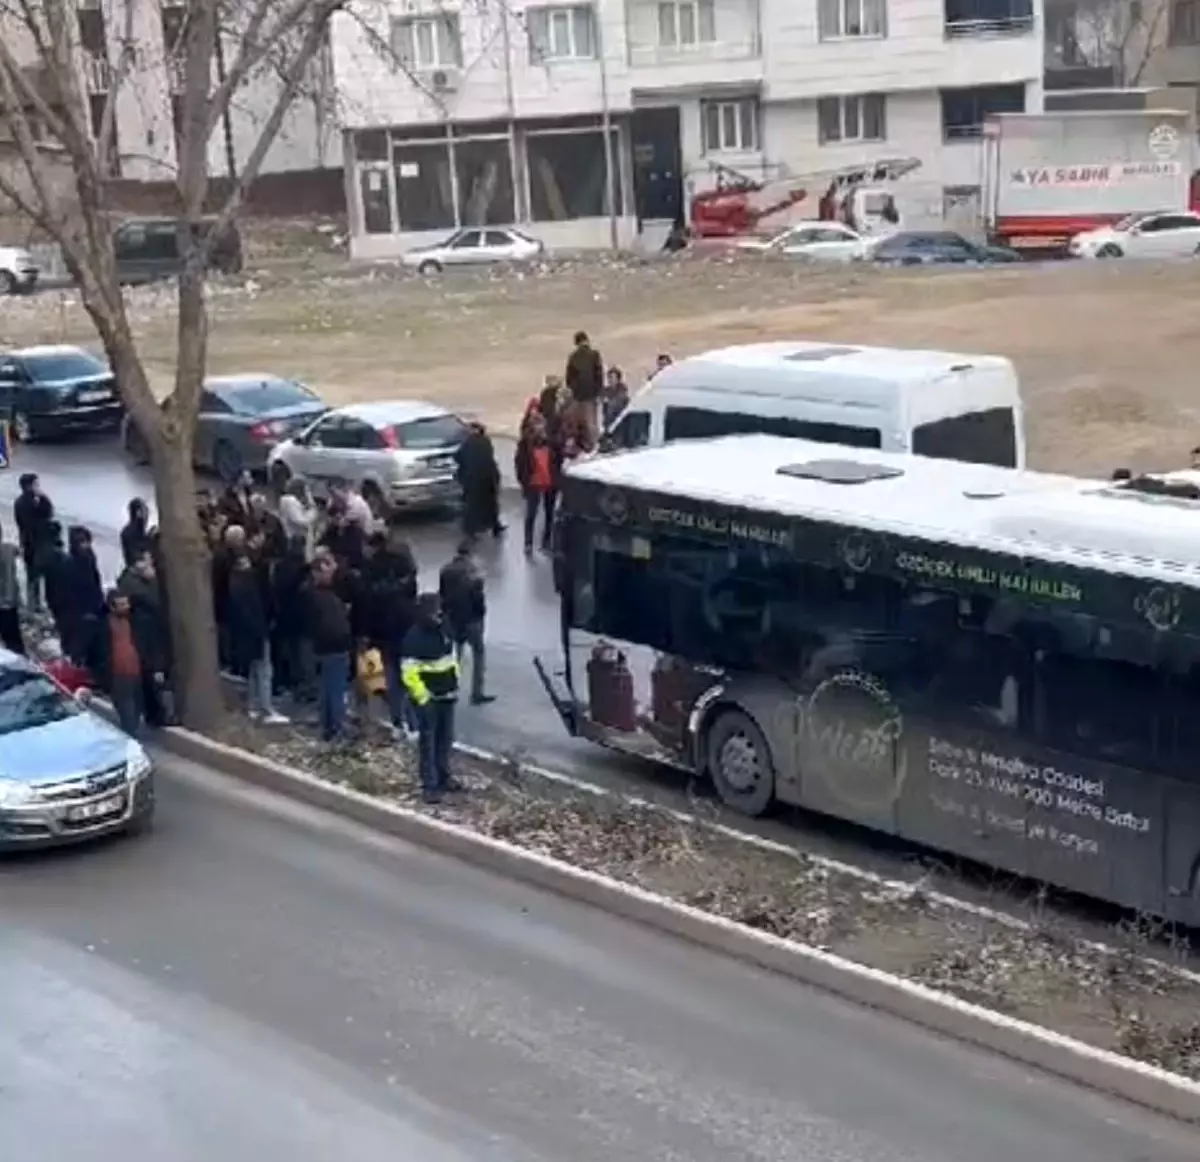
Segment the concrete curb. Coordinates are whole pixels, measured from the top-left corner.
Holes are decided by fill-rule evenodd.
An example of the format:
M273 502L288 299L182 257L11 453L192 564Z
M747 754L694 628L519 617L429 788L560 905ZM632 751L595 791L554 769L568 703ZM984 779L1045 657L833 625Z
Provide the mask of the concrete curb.
M335 784L180 728L169 728L157 736L166 751L245 782L353 820L371 828L557 894L828 991L854 1003L874 1008L960 1041L975 1045L1067 1080L1131 1102L1188 1123L1200 1124L1200 1085L1179 1076L954 998L948 995L822 951L756 931L640 889Z

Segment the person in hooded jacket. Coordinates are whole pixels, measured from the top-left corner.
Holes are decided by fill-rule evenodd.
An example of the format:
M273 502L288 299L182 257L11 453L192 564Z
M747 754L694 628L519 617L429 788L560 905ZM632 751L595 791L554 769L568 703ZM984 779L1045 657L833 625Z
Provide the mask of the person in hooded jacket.
M59 640L63 641L74 618L74 613L70 600L69 573L69 562L60 523L55 519L49 523L45 540L40 549L36 568L43 582L45 604L53 619Z
M260 571L247 550L234 557L229 578L228 610L231 645L238 668L247 674L247 712L251 718L260 718L270 724L285 723L287 719L275 710L273 699L273 677L270 650L271 614Z
M272 563L270 573L271 603L274 615L272 638L272 659L279 687L301 702L312 698L314 669L306 631L306 593L309 576L307 538L302 535L290 538L282 555Z
M124 564L128 568L140 553L150 548L149 520L149 508L141 498L133 498L128 505L128 521L119 534Z
M162 597L152 555L148 550L141 554L122 572L117 584L117 592L128 599L130 623L140 659L144 717L149 725L157 727L166 724L168 699L166 693L170 662L169 629L165 618Z
M71 526L68 531L68 545L65 562L60 565L61 575L60 580L65 608L63 621L59 623L59 635L63 651L67 657L77 664L86 665L100 621L105 612L104 592L90 531L85 526Z
M415 711L403 681L401 669L403 643L415 620L418 588L416 563L410 547L404 537L402 523L393 519L388 525L383 545L371 556L364 569L359 588L359 600L364 610L364 637L381 653L387 685L387 697L393 728L407 737L415 737L417 725Z
M485 630L486 616L486 593L483 577L473 560L471 541L464 541L459 545L455 557L440 571L438 597L442 620L460 658L468 647L471 652L471 703L481 705L494 701L494 696L485 692L486 664Z
M500 473L492 441L483 424L476 421L470 424L467 437L455 453L458 482L462 490L463 504L462 520L464 534L473 539L489 529L497 537L505 530L499 515Z
M25 566L27 601L30 611L40 611L44 606L42 576L39 569L40 563L45 554L50 537L50 526L54 520L54 507L49 498L42 492L39 478L36 473L24 473L19 478L19 494L13 505L13 509L20 547Z

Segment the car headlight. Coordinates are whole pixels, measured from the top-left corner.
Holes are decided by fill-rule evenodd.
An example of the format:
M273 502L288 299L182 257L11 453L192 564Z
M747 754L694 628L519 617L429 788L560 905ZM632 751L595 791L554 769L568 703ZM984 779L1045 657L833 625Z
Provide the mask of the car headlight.
M126 767L127 780L131 782L136 781L149 774L152 768L152 761L142 746L135 741L131 740L127 748L125 761Z
M37 794L34 788L26 784L0 779L0 807L12 807L26 805L37 799Z

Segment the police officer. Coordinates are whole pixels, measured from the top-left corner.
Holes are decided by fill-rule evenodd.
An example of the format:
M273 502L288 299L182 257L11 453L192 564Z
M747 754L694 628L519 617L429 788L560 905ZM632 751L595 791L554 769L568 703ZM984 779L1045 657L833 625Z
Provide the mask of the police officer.
M419 764L423 800L428 803L438 803L445 792L461 789L450 773L450 758L454 741L454 714L459 684L459 667L453 642L443 620L439 597L436 593L422 593L418 599L415 622L404 638L401 653L401 679L417 711Z

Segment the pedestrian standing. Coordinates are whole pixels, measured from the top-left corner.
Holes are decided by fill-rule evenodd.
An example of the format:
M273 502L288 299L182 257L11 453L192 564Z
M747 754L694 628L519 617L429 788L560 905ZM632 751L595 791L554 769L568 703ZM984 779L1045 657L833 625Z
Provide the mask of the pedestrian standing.
M279 516L289 541L293 542L298 538L302 540L306 560L312 553L317 512L316 506L312 502L306 483L300 479L291 479L285 487L284 493L279 502Z
M457 478L462 490L463 504L462 522L464 535L473 539L489 529L498 538L504 531L499 512L500 473L492 441L482 423L474 421L469 424L467 437L456 451Z
M602 417L603 429L607 432L613 427L629 403L630 393L622 371L615 366L608 369L605 391L602 401Z
M401 659L403 643L415 620L418 588L416 563L410 547L405 539L403 526L397 518L389 522L382 547L372 555L365 568L360 588L361 600L364 607L364 633L371 645L380 652L386 679L386 691L393 730L404 737L414 738L417 730L416 716L401 675Z
M535 526L539 512L543 517L542 548L549 549L554 513L559 488L562 463L561 449L554 446L549 439L546 426L539 414L530 418L517 444L514 460L515 475L524 498L524 547L527 555L533 552Z
M0 643L4 648L21 655L26 653L20 622L20 611L21 600L17 563L19 555L17 547L4 539L3 528L0 526Z
M114 589L107 593L107 616L99 640L98 659L95 666L96 676L101 686L108 694L116 712L120 726L129 735L136 738L140 734L144 716L144 692L147 679L133 623L129 598Z
M585 448L590 450L596 446L599 430L599 406L604 387L604 372L603 361L599 352L591 346L588 335L583 331L578 331L574 337L574 347L568 358L566 366L566 385L572 400L576 429Z
M471 703L479 706L494 701L494 696L485 692L486 666L485 632L486 616L486 592L483 578L473 559L472 541L464 540L459 546L455 556L440 572L438 596L443 625L448 632L458 658L469 648L471 655Z
M351 656L354 646L349 608L338 590L337 579L338 565L331 553L319 551L311 565L311 582L307 592L306 630L312 647L317 674L320 733L323 741L332 742L339 738L344 731L351 672Z
M143 552L150 548L149 524L149 508L141 498L134 498L129 502L127 510L128 520L120 533L120 542L125 566L129 566Z
M129 602L129 618L140 661L143 717L152 728L166 725L170 717L171 695L167 687L167 678L170 671L170 650L169 629L164 613L163 598L151 552L145 551L124 571L118 581L117 589Z
M68 530L68 549L61 579L65 599L70 611L65 621L60 627L60 638L64 652L75 663L85 665L92 649L98 622L106 612L104 593L90 530L83 526L71 526Z
M252 718L261 718L266 724L282 724L288 720L275 710L273 699L273 676L270 652L270 616L263 576L248 552L243 552L234 560L229 579L228 603L230 638L239 666L247 675L246 713Z
M39 478L36 473L24 473L19 478L19 494L14 503L14 517L18 532L19 543L25 567L27 605L31 612L41 612L44 607L44 589L40 565L50 542L50 527L54 519L54 506L42 491Z
M445 792L461 789L449 770L455 732L454 715L459 683L459 667L454 646L443 622L438 595L426 592L418 598L416 622L405 638L402 651L402 672L404 683L417 709L419 769L423 799L430 803L439 802Z

